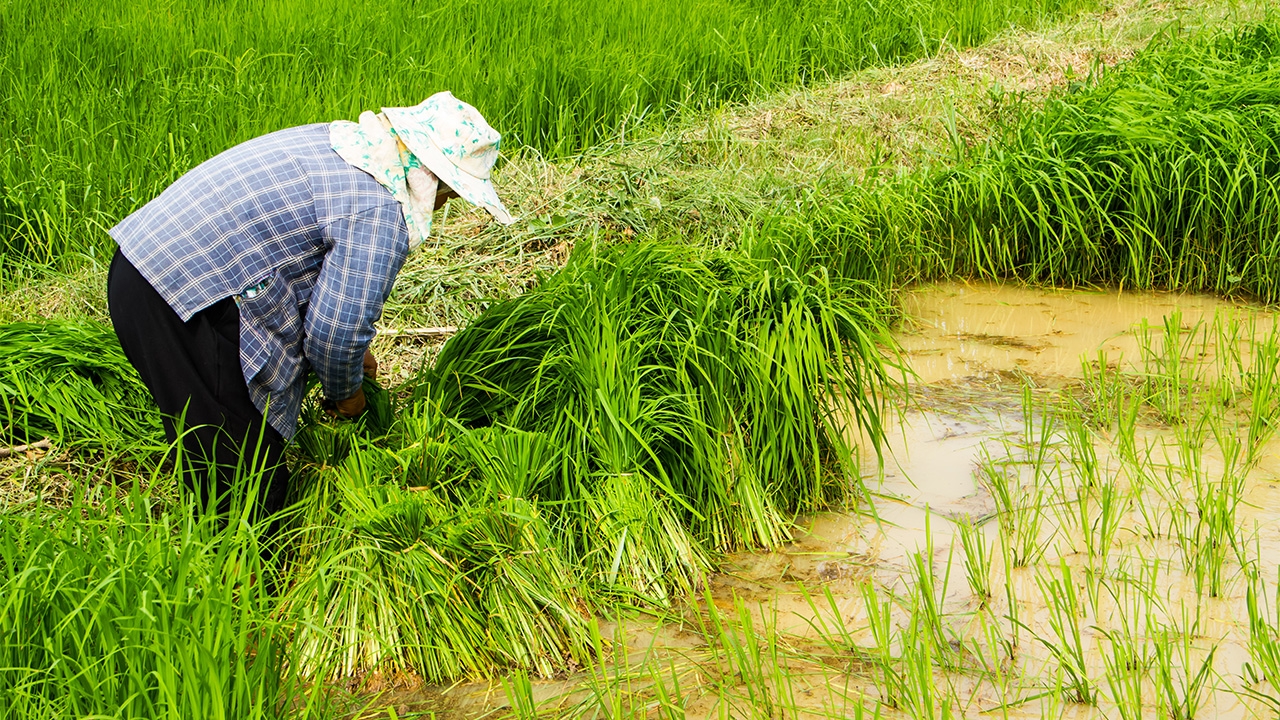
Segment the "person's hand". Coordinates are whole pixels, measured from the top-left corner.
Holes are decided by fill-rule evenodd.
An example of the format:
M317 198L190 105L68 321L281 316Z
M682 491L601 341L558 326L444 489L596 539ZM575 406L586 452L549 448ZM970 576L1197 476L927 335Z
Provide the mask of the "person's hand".
M358 388L355 394L344 400L334 401L333 406L336 414L345 418L354 418L364 411L366 404L366 400L363 388Z
M376 380L378 371L378 363L371 350L366 350L363 360L363 374L368 377Z

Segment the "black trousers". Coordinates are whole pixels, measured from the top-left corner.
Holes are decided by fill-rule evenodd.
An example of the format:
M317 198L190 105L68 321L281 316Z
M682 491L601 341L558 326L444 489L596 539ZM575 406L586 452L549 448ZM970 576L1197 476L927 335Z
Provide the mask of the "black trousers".
M290 477L283 458L285 440L267 423L250 398L240 365L239 310L231 297L215 303L184 322L118 249L111 263L108 278L108 303L112 322L126 357L139 373L162 413L165 432L171 444L181 436L183 479L188 490L194 492L204 508L215 507L224 518L234 505L232 495L237 475L248 476L250 470L262 470L254 512L255 519L273 514L284 507ZM275 535L274 522L267 533Z

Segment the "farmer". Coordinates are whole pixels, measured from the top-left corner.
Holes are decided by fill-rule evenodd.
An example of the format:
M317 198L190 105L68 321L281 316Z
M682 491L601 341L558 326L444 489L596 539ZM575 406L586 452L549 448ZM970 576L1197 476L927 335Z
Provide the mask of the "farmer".
M177 441L193 469L183 480L205 506L215 497L220 513L230 509L229 491L238 463L263 470L257 510L270 515L284 506L289 476L282 457L285 442L295 434L308 371L314 370L335 413L353 418L366 407L361 378L376 375L377 363L369 349L380 313L408 253L430 235L433 211L456 195L484 208L503 225L514 222L488 179L499 149L499 136L473 107L442 91L417 106L362 113L358 122L341 121L285 129L240 144L199 165L109 231L119 246L107 276L109 311L120 343L160 408L168 441Z

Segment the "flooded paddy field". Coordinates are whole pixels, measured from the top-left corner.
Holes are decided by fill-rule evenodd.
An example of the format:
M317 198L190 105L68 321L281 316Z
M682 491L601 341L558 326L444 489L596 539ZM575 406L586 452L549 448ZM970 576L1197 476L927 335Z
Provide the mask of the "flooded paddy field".
M431 712L451 717L887 717L1249 718L1274 716L1280 706L1280 645L1276 557L1280 557L1280 444L1273 431L1280 412L1280 331L1272 312L1203 297L944 284L906 294L899 338L910 371L910 402L890 425L883 459L862 458L863 498L856 508L803 518L792 542L775 552L730 556L676 612L663 616L628 608L599 623L598 664L550 682L524 676L437 688L391 689L373 702L400 715Z

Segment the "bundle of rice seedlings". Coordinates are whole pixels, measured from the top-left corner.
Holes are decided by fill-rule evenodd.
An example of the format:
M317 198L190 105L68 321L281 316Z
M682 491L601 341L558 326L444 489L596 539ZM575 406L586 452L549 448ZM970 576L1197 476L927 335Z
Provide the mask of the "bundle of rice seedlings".
M24 322L0 326L0 399L3 403L3 442L10 444L26 443L48 437L61 446L80 445L104 448L159 443L163 437L158 413L148 391L126 359L111 328L95 321L70 321Z
M495 304L444 346L435 367L422 372L407 404L386 435L371 442L350 431L338 442L312 443L321 465L305 490L299 577L288 602L306 619L298 638L316 667L338 667L346 675L375 670L409 672L438 681L514 666L549 675L587 657L590 640L586 616L619 595L663 606L696 588L718 552L787 541L793 514L843 501L858 481L851 469L855 423L878 441L880 412L895 387L881 353L889 343L877 299L833 285L822 271L802 273L774 259L655 243L576 252L566 268L517 299Z
M353 419L340 419L333 416L331 407L322 399L318 379L313 375L310 379L307 396L302 407L298 430L294 438L297 448L308 461L322 465L337 465L348 455L356 438L375 438L384 436L390 429L395 419L394 399L391 392L372 378L364 377L362 386L366 399L366 410Z
M326 514L310 516L299 542L298 580L285 601L288 611L301 619L296 640L308 668L332 668L337 676L352 677L370 672L411 673L433 682L481 675L503 667L522 667L547 675L586 658L588 635L583 601L571 569L560 558L549 528L535 503L518 497L462 496L439 487L405 486L404 457L360 442L340 465L319 474L306 492L313 493L309 508L328 507Z
M504 500L510 498L527 498L535 496L536 490L563 469L564 453L554 445L550 437L542 433L528 432L499 426L469 431L460 429L454 434L452 445L477 476L477 500Z
M646 553L657 553L667 560L635 561L636 575L624 579L638 594L654 595L654 576L673 588L697 574L704 552L773 545L789 538L789 515L841 501L850 489L850 428L858 422L878 438L879 417L892 384L881 350L889 345L875 300L837 287L819 270L801 274L784 263L654 242L576 253L564 270L521 297L494 305L447 344L420 386L442 413L469 427L499 424L547 434L567 454L563 473L530 492L565 516L567 552L597 581L617 582L629 549L601 518L604 506L625 525L627 512L616 507L646 497L649 528ZM662 508L668 508L677 522L667 523Z
M685 596L694 589L693 581L700 580L710 568L710 562L704 549L681 519L670 501L657 490L660 484L642 475L625 473L599 478L588 488L582 488L582 496L573 511L580 525L572 529L577 537L591 538L590 551L595 555L579 558L587 564L598 568L596 582L605 591L628 591L649 602L666 605L672 597L672 589Z

